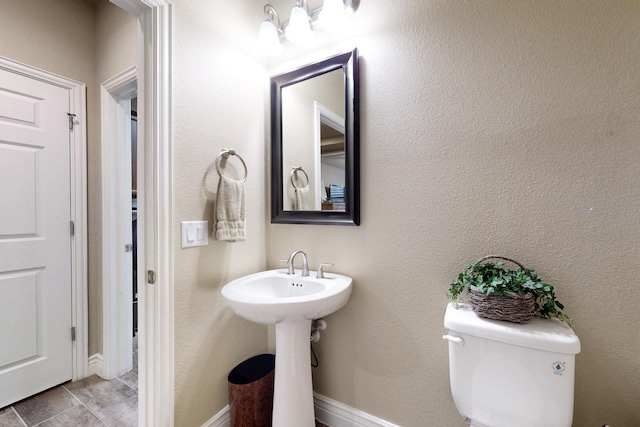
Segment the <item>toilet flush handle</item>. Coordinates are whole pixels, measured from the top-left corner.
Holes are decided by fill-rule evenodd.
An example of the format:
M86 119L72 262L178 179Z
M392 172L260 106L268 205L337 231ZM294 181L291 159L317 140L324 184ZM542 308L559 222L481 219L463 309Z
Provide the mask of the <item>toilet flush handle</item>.
M447 340L462 346L463 344L464 346L464 342L463 338L450 335L447 334L442 337L445 340Z

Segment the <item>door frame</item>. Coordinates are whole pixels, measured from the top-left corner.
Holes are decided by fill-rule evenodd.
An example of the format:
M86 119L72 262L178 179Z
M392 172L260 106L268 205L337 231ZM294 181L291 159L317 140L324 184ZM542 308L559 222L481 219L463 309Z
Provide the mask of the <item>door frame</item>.
M125 252L125 244L132 244L131 233L131 101L137 94L137 68L133 66L114 76L101 84L101 156L102 178L102 257L103 265L102 286L102 369L101 376L106 379L111 379L123 374L133 368L133 350L132 327L133 321L131 252Z
M0 56L0 68L64 88L69 91L69 113L73 115L73 124L69 139L70 149L70 219L73 223L73 232L71 240L71 327L75 329L75 338L72 342L72 380L84 378L88 372L88 296L87 285L88 281L87 264L87 222L86 177L87 173L86 150L86 87L83 83Z
M138 191L138 209L141 221L138 225L138 270L145 279L139 287L139 339L138 426L169 427L174 426L174 333L172 203L173 198L172 175L172 111L171 96L172 24L173 6L171 0L109 0L114 4L137 17L140 25L141 36L138 41L138 115L139 119L138 134L144 153L138 173L143 182L138 181L142 191Z

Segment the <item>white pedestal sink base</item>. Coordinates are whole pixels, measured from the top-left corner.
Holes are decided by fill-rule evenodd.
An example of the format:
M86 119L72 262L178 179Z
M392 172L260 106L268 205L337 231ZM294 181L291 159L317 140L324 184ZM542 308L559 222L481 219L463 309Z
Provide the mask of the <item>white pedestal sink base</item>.
M348 302L351 293L353 280L349 277L333 273L325 274L324 278L317 278L317 271L303 277L298 269L292 276L285 269L266 271L249 275L229 282L221 290L222 296L231 306L235 313L249 320L263 324L275 324L276 336L276 351L274 389L273 427L315 427L314 405L310 358L310 343L311 321L305 319L319 319L340 309Z
M300 320L288 320L275 324L276 338L276 350L274 388L273 427L315 427L314 405L310 359L310 342L311 320L300 319Z

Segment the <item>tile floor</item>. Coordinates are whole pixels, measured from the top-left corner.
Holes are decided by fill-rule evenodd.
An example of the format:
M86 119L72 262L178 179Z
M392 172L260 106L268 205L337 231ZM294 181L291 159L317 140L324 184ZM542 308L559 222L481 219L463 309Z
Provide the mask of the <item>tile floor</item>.
M48 390L4 408L0 409L0 427L123 427L137 427L137 382L138 378L137 351L134 339L134 369L117 378L107 381L95 375L73 383L69 382ZM315 427L330 427L317 421Z
M0 410L0 427L69 427L73 426L82 427L137 427L137 390L131 387L130 381L119 378L107 381L96 376L92 376L76 383L67 383ZM316 427L330 427L320 422L316 421Z
M16 403L0 410L0 427L70 427L74 426L91 427L137 427L137 392L138 388L137 337L134 337L133 369L117 378L107 381L95 375L73 383L68 382Z
M137 385L130 380L137 374L131 371L121 377L108 381L95 375L74 383L69 382L41 393L0 410L0 427L66 427L70 426L103 427L137 427Z
M44 427L137 427L137 390L120 377L107 382L95 375L75 383L67 383L49 390L0 410L0 427L29 427L33 426ZM317 420L316 427L329 427Z

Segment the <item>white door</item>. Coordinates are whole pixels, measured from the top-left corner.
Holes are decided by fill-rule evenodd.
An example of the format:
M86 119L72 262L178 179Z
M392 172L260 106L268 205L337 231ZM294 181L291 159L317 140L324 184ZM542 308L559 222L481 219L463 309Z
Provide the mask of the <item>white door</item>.
M19 74L0 69L0 408L68 380L72 379L71 294L70 169L69 90Z

